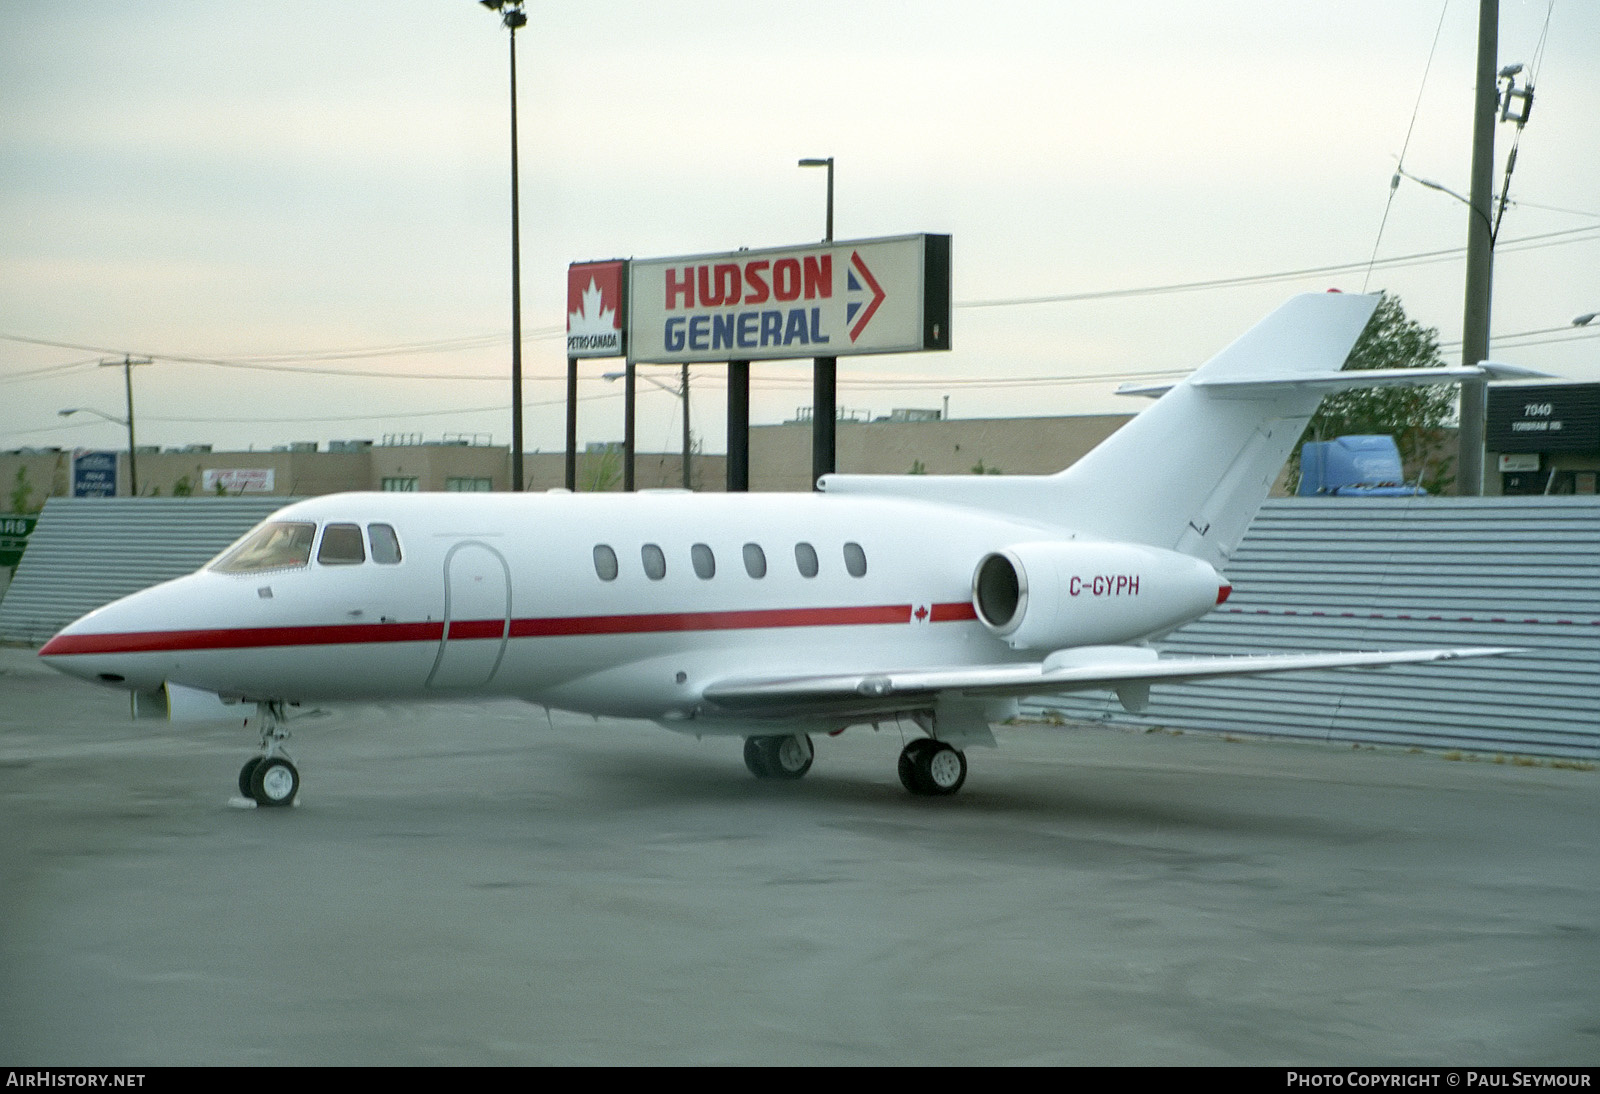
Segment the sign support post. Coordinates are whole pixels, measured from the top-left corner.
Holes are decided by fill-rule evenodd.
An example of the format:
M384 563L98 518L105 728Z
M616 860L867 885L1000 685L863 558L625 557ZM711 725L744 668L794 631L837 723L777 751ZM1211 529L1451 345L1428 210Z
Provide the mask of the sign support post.
M623 451L623 492L635 492L636 385L636 364L630 357L625 363L624 394L625 403Z
M566 392L566 440L564 485L568 491L576 491L577 385L577 357L568 356L567 361Z
M727 436L726 491L731 492L749 492L749 392L750 362L746 360L734 360L727 363Z
M817 481L836 470L837 376L837 357L817 357L813 364L812 461L812 490L818 490Z
M571 263L568 269L565 486L570 492L577 489L577 366L579 358L627 356L626 324L629 259ZM633 367L631 360L627 364L624 473L625 489L633 490L632 446L634 401Z

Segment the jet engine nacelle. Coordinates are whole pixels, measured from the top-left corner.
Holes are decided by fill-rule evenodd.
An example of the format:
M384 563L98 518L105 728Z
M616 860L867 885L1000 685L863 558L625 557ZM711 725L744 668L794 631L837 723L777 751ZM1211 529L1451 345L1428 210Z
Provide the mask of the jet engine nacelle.
M1056 541L1016 544L983 557L973 575L973 601L978 617L990 631L1016 649L1057 650L1072 646L1126 643L1164 632L1202 615L1226 598L1230 586L1205 562L1180 553L1137 545Z
M184 723L233 721L242 719L247 708L241 709L237 703L228 704L215 693L164 682L158 689L148 692L131 691L132 715L135 720L157 719Z

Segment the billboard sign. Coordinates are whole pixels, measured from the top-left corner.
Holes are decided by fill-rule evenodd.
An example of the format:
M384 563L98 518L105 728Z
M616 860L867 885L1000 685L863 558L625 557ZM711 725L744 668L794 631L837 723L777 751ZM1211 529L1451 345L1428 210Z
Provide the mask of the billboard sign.
M247 493L268 494L273 492L275 480L275 468L230 468L226 469L202 469L202 489L208 494L224 493L230 495L238 495Z
M79 449L74 451L72 459L73 497L115 497L117 492L117 453Z
M625 296L628 262L623 260L569 264L567 302L567 356L573 358L622 356L625 352L624 336Z
M1494 385L1489 388L1487 407L1486 446L1488 451L1500 453L1600 452L1600 384L1579 384Z
M28 537L32 532L37 523L37 516L25 514L0 514L0 568L13 568L17 566L26 548Z
M917 235L631 262L628 328L629 357L638 362L657 363L828 357L950 349L950 236L922 234Z

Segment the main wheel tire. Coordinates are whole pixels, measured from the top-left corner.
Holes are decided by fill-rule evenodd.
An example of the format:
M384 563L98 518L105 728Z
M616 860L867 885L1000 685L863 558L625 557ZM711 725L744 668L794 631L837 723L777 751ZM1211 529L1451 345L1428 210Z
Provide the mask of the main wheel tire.
M927 793L922 784L922 777L920 773L920 758L925 751L936 746L938 742L930 738L923 737L914 739L905 746L900 755L897 767L899 778L903 785L910 793L920 795Z
M248 798L253 797L252 779L256 769L262 762L264 758L258 756L247 760L239 772L238 783L241 796Z
M750 737L745 740L743 752L743 758L748 770L758 778L766 778L770 777L766 756L767 751L763 744L764 738Z
M809 770L814 760L814 749L808 736L803 734L766 738L766 755L767 767L771 777L787 780L801 779Z
M745 740L744 757L747 768L760 779L798 780L809 771L814 759L814 750L808 735L801 734L750 737Z
M946 743L929 738L920 738L909 743L901 753L898 766L899 777L908 791L918 796L946 796L956 793L964 783L967 771L964 754Z
M297 770L292 763L282 757L262 758L251 775L251 796L261 807L280 807L292 805L298 794L300 780Z
M967 773L967 765L963 752L941 742L938 747L925 753L920 766L929 794L940 796L950 795L957 792L964 783Z

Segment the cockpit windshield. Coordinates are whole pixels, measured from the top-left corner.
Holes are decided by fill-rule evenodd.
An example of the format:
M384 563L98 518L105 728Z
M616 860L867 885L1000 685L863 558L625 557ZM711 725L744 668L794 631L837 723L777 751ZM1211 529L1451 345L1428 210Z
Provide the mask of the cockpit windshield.
M211 565L211 570L223 573L245 573L304 566L309 563L316 527L315 523L275 521L263 525Z

